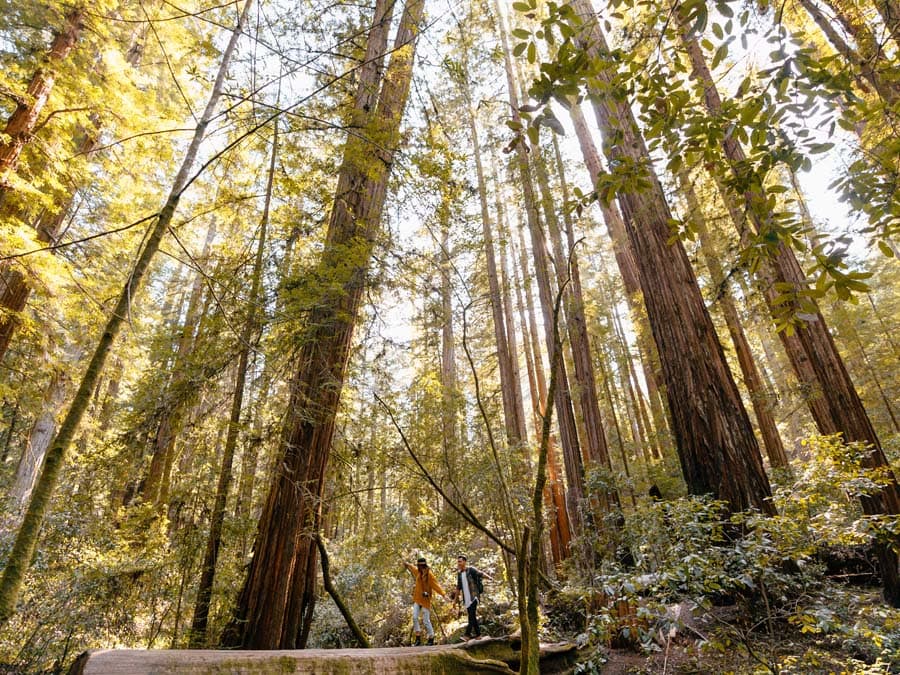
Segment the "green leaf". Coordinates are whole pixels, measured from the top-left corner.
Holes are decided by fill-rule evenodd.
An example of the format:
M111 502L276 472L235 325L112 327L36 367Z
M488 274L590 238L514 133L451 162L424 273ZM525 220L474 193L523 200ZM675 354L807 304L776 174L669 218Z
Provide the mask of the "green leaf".
M809 150L811 154L819 154L827 151L834 147L834 143L830 142L824 143L817 143L811 145Z
M695 17L694 23L689 33L689 38L703 33L706 27L708 19L708 11L704 3L698 7Z
M878 240L877 244L880 250L883 255L889 258L893 258L895 255L893 250L886 242L882 240Z
M724 60L728 53L728 47L727 43L723 43L717 49L711 63L711 68L714 69Z

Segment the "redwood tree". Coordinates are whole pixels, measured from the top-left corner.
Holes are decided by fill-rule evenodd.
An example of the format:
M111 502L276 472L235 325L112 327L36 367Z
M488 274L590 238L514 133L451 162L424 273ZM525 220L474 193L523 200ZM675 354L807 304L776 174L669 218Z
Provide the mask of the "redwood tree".
M290 384L290 399L276 471L260 521L254 553L233 619L222 638L224 645L260 649L292 648L304 645L312 614L317 551L315 537L319 527L321 497L341 391L347 367L352 336L381 219L390 171L399 141L399 128L410 87L415 46L423 11L423 0L406 0L389 65L383 74L382 67L393 4L390 0L377 1L354 104L354 125L360 128L346 142L324 248L316 271L319 293L296 340L299 352L296 369Z

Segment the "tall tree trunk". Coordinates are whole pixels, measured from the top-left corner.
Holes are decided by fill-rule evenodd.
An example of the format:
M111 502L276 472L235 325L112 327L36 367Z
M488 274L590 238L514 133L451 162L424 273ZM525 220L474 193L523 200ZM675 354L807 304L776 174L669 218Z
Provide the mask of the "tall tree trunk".
M683 169L677 176L680 188L687 202L690 218L698 233L702 253L711 277L735 351L744 382L749 394L766 451L772 467L789 468L789 462L768 400L767 395L748 341L722 264L718 256L697 196L689 177Z
M25 573L32 559L41 527L67 453L104 366L106 358L123 323L129 315L129 309L163 236L169 227L182 194L185 189L201 143L221 94L227 69L253 0L247 0L236 27L226 48L208 101L166 201L143 244L143 248L109 318L70 407L47 453L42 470L0 581L0 621L5 621L13 614Z
M518 355L518 346L516 340L515 319L512 301L512 292L510 287L509 270L507 258L507 248L511 246L511 234L501 187L499 181L499 175L496 164L496 158L492 153L491 160L492 178L495 188L495 208L497 215L497 224L499 241L501 296L506 324L506 331L512 359L512 366L515 376L515 380L518 384L515 389L517 409L521 411L520 416L525 420L522 378ZM525 452L524 457L529 476L531 472L531 461L530 452ZM527 353L527 340L523 340L525 349ZM527 443L529 439L525 435L522 440Z
M620 386L625 400L625 407L627 411L636 448L645 465L649 468L651 459L648 449L649 444L643 418L640 414L639 404L632 379L629 364L631 357L628 345L621 326L615 304L609 308L608 319L612 330L611 341L616 348Z
M290 648L303 644L308 634L314 598L316 559L315 534L319 528L321 496L339 400L348 360L352 336L386 196L387 184L399 136L399 129L410 86L415 46L423 11L423 0L407 0L396 36L395 47L386 73L381 77L381 57L385 53L392 1L377 2L354 109L360 133L348 136L324 248L317 272L322 291L297 339L299 350L298 366L290 385L290 401L283 436L279 465L259 525L255 550L233 619L222 640L225 645L261 649Z
M199 269L195 274L184 319L173 339L175 350L169 372L154 443L154 450L141 491L141 495L145 503L155 503L160 510L165 508L168 496L168 486L175 447L188 406L196 392L196 388L190 385L191 367L188 362L195 340L203 293L204 275ZM201 256L202 261L207 259L210 246L216 235L216 221L212 220L209 227Z
M894 432L900 434L900 424L890 399L885 390L878 375L877 370L873 365L862 339L843 307L834 306L834 313L843 318L840 332L845 333L849 339L856 345L863 366L876 389L893 427Z
M555 270L558 288L562 289L567 333L569 338L575 375L574 380L584 424L583 451L589 463L611 472L611 465L604 428L601 416L584 310L584 302L577 255L574 248L564 249L553 196L551 192L548 173L542 156L536 149L533 153L533 163L536 168L537 180L541 193L543 210L549 233L554 259L551 263ZM620 504L616 490L610 490L606 495L600 495L602 512L606 512Z
M878 321L881 327L883 332L882 336L890 346L894 356L896 359L900 359L900 346L894 341L892 332L885 323L884 319L879 311L871 292L867 294L867 298L872 309L872 312Z
M840 432L845 442L861 442L870 448L862 464L867 468L876 468L885 472L887 483L875 493L859 497L865 515L900 514L900 490L874 429L821 313L816 305L812 319L803 321L796 328L796 337L820 387L829 418L815 418L822 433ZM699 45L684 28L683 39L689 55L695 76L703 87L703 100L710 114L717 118L721 112L721 100ZM785 284L798 290L805 287L805 276L793 252L782 242L771 262L773 283L766 284L768 293L777 295L775 284ZM883 578L885 600L893 606L900 606L900 562L892 544L880 543L877 547ZM750 189L744 195L750 220L757 233L766 231L766 198ZM723 151L736 177L742 180L746 159L743 149L732 136L723 141ZM765 260L762 267L769 266Z
M693 494L713 494L738 512L754 506L765 513L773 513L768 482L753 429L724 356L685 251L680 241L670 243L670 209L629 105L614 95L613 73L605 69L598 79L612 90L589 87L610 164L636 165L646 171L649 185L643 191L622 191L618 196L627 232L639 267L641 285L651 327L658 348L679 457L688 489ZM602 61L608 48L597 17L588 0L571 0L570 5L583 22L577 39L591 57Z
M227 433L221 463L213 509L210 518L210 526L201 571L189 641L189 648L200 648L205 644L211 596L214 581L228 494L232 478L232 465L240 427L240 420L251 348L255 334L258 329L257 308L261 295L265 247L278 147L278 118L274 120L272 148L267 181L265 201L262 215L248 303L248 313L240 338L241 349L239 356Z
M529 300L530 315L533 323L529 324L522 292L522 286L527 284L527 276L524 284L519 284L514 272L512 281L516 289L518 310L520 317L529 382L535 433L539 438L545 413L544 402L548 400L546 382L539 342L536 336L536 323L531 301ZM569 556L569 550L572 534L564 492L564 485L557 455L557 439L551 434L548 443L547 463L549 500L553 507L554 520L551 529L551 539L557 539L555 546L551 540L554 563L558 565ZM515 247L509 239L513 271L522 268L516 258ZM504 227L509 238L509 227Z
M449 208L441 220L441 242L439 255L441 272L441 322L442 326L441 343L442 426L442 442L445 455L449 455L459 448L459 432L458 407L459 385L458 379L453 321L452 289L450 269L451 265L449 231Z
M514 365L517 355L514 335L508 335L497 268L492 224L488 210L487 191L474 108L470 97L469 84L466 80L461 85L465 101L467 120L472 145L480 203L482 228L495 340L497 344L501 389L507 440L511 447L524 454L527 435L524 412L521 402L521 393L517 396L516 391L522 392L517 369ZM463 69L468 70L467 51L463 52ZM466 39L464 32L460 38L464 43ZM464 71L464 77L468 77L468 73Z
M84 9L79 7L66 14L64 27L57 33L41 67L36 71L24 95L16 101L17 106L7 121L0 137L0 207L6 194L14 189L12 181L21 152L31 139L39 117L50 95L56 76L55 69L68 57L80 38L85 16ZM0 361L5 355L18 322L18 315L25 307L30 291L24 271L10 268L7 264L0 264ZM37 240L45 244L54 241L63 216L55 222L56 227L37 226ZM96 144L96 136L87 135L85 143Z
M0 279L3 288L0 298L0 307L10 312L0 312L0 361L8 349L12 336L18 325L17 314L24 310L31 292L31 287L28 282L26 271L9 269ZM66 221L72 215L75 198L81 185L77 182L70 181L62 193L55 196L53 206L42 209L35 226L38 241L47 244L56 244ZM102 131L99 115L90 114L91 126L80 125L75 134L75 157L88 157L97 146ZM66 32L57 36L48 60L57 61L64 59L74 46L81 32L83 16L72 23L73 15L67 17ZM143 49L135 47L148 28L145 24L132 35L132 48L127 52L126 60L133 68L138 65ZM0 213L3 213L4 187L0 179ZM30 132L24 136L26 143L30 138ZM54 58L54 53L58 54L60 58ZM35 105L40 102L36 98Z
M44 394L41 413L33 425L16 469L13 485L8 489L16 510L24 508L31 493L40 468L56 428L56 417L64 403L68 378L62 369L54 369L51 375L50 381Z
M0 199L6 191L12 190L11 176L15 171L21 152L31 139L39 117L48 99L54 84L56 75L55 70L69 55L80 38L84 26L85 12L84 7L76 7L66 15L64 27L55 35L49 51L45 57L45 63L35 72L24 95L17 102L16 108L5 124L0 140Z
M625 449L623 433L616 410L616 403L613 397L612 390L610 386L610 376L606 365L604 356L601 353L597 361L600 376L603 382L606 403L610 409L610 413L616 433L616 442L625 475L630 481L631 475L630 463ZM633 508L637 506L633 486L629 491Z
M538 215L538 202L535 194L529 158L524 143L517 143L516 148L516 163L525 204L526 219L532 242L532 253L540 303L543 312L545 338L549 362L556 363L555 344L553 340L553 294L548 266L546 240ZM571 522L576 533L581 531L581 509L585 495L585 474L569 387L568 376L563 359L559 359L558 383L554 393L559 432L567 478L567 505ZM501 41L506 72L508 96L514 120L520 121L519 112L518 87L512 62L507 30L503 23L503 15L499 7L499 3L495 0L494 6L498 24L497 28Z
M648 386L655 427L660 437L670 427L665 411L660 404L661 398L657 366L659 361L644 307L637 267L620 211L614 202L607 203L597 200L613 247L614 257L625 288L625 294L633 322L636 326L644 378ZM585 164L591 177L592 185L596 188L596 181L604 169L580 105L573 104L570 108L570 114Z

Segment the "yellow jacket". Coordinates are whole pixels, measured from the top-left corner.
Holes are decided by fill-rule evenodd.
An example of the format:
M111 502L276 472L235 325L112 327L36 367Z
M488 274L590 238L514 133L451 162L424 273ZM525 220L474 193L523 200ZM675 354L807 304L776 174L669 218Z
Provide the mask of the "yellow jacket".
M431 601L434 594L445 596L445 592L432 573L430 568L426 568L424 574L419 572L415 566L405 561L404 565L414 577L415 581L415 586L413 594L413 601L424 608L431 609ZM428 595L424 595L427 591Z

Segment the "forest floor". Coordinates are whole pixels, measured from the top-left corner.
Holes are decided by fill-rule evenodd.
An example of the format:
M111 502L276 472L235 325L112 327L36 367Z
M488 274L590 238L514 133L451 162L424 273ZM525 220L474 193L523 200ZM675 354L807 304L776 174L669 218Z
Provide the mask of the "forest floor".
M583 662L577 673L601 673L605 675L703 675L732 673L736 675L765 673L786 674L850 673L872 675L898 672L889 662L866 655L850 640L775 622L770 625L748 627L742 620L736 607L716 607L704 610L691 619L686 630L672 631L668 636L658 635L654 641L628 647L601 648ZM861 594L877 606L881 604L878 592L863 590Z

